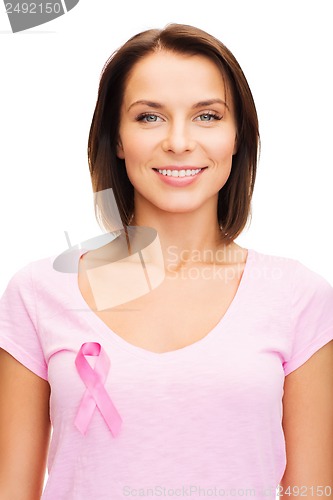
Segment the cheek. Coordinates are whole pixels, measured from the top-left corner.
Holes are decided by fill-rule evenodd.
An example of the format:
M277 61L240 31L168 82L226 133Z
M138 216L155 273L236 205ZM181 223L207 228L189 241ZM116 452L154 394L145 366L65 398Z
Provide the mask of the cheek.
M144 178L146 168L145 168L152 158L152 150L145 137L140 136L140 134L134 134L131 136L124 137L122 142L123 150L123 157L128 178L133 186L137 188L140 186Z
M123 148L125 163L129 169L134 164L136 165L147 161L151 155L152 149L151 144L144 135L136 134L131 135L133 136L128 136L123 142Z
M236 137L235 134L229 134L221 137L221 135L217 136L210 141L209 148L210 155L211 155L213 160L218 161L227 161L231 159L234 153L236 141Z

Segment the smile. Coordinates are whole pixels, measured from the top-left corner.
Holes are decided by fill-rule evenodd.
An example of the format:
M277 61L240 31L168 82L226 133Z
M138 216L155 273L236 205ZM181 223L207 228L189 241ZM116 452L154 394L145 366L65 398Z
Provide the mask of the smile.
M158 169L157 171L161 174L165 176L180 177L188 177L193 176L199 173L202 169L200 168L198 169L170 170L162 169L164 170Z
M165 168L161 169L155 168L153 169L161 180L164 183L173 187L178 187L180 188L185 187L196 182L207 168L206 166L202 168Z

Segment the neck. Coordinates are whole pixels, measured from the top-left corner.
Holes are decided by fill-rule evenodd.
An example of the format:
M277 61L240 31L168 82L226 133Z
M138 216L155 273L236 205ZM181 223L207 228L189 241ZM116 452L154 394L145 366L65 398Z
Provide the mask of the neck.
M141 226L150 227L156 230L166 269L174 270L195 264L199 265L203 263L208 264L221 264L235 262L235 252L236 248L241 248L234 243L225 240L223 233L220 228L218 223L216 208L210 212L206 211L182 213L172 213L160 210L159 213L155 212L149 214L149 211L142 212L136 211L131 224L133 226Z

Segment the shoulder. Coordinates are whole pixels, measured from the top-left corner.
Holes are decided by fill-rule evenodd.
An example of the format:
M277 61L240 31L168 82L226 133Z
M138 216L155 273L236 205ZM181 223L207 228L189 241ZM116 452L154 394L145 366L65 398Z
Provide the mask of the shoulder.
M263 253L252 249L249 249L249 256L254 268L269 271L269 277L278 279L283 277L285 280L285 285L289 284L295 288L299 287L332 289L332 287L328 281L321 275L298 260L294 258ZM263 271L262 277L265 275Z
M253 285L251 292L254 296L253 301L261 301L264 307L271 315L273 310L281 320L285 320L285 334L280 333L286 341L286 350L284 356L284 370L286 376L303 364L319 349L333 338L333 287L325 278L296 259L265 254L255 251L250 252L251 264L250 269L253 273L251 281Z
M9 297L20 296L22 299L32 297L39 291L43 292L46 290L55 291L58 287L62 287L67 280L66 275L77 272L77 264L79 257L79 252L77 249L65 258L62 254L58 255L54 254L43 258L33 260L23 265L17 267L3 287L3 297Z
M272 296L277 297L279 301L283 301L288 308L290 316L296 318L302 316L303 312L307 310L307 314L318 314L319 311L326 312L333 309L333 287L324 277L299 261L293 258L270 255L252 250L249 253L249 267L248 271L251 276L251 281L258 292L272 298Z

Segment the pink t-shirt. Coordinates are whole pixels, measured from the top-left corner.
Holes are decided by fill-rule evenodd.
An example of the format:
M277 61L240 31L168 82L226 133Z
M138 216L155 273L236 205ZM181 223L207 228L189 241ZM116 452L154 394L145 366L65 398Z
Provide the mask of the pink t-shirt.
M154 353L130 344L115 333L88 307L78 288L77 263L84 250L76 250L76 272L60 272L53 269L54 256L32 262L15 273L8 285L0 302L0 345L34 373L48 381L51 387L50 412L53 430L48 462L48 479L42 500L123 500L128 497L171 498L188 497L192 499L231 497L235 498L254 497L259 500L275 497L275 490L283 475L286 463L285 442L281 423L284 377L307 361L314 353L333 338L333 289L327 281L295 260L269 256L250 249L244 272L237 293L226 314L204 338L187 347L172 352ZM82 345L89 342L99 347L110 364L106 379L96 387L96 391L104 390L103 396L121 417L120 429L114 436L107 421L105 406L96 407L92 389L88 396L84 378L75 362ZM86 420L86 433L81 432L76 424L79 411ZM98 357L85 356L93 373L97 372Z

